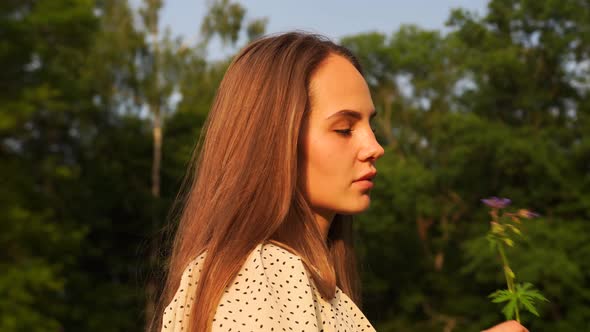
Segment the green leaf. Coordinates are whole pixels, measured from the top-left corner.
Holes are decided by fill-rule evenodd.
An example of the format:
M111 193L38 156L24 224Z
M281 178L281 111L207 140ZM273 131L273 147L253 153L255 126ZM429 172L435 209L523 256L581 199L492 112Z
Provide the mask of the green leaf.
M502 310L502 311L508 321L514 317L517 306L517 300L516 298L512 298L504 307Z
M534 289L533 284L529 283L522 284L516 284L516 292L518 299L522 305L524 309L538 317L539 313L535 307L536 300L544 301L548 301L538 290Z
M524 307L525 309L533 314L538 317L539 317L539 314L535 308L533 303L525 296L521 297L520 298L520 302Z
M507 290L499 290L495 292L489 295L489 296L492 300L492 302L497 303L499 303L504 302L509 300L513 297L513 293Z

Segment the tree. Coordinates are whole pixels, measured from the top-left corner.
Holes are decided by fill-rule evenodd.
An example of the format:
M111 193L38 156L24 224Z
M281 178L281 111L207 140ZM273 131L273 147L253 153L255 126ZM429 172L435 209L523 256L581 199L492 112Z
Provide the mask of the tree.
M0 195L1 219L0 242L4 250L0 260L0 286L3 296L0 302L0 331L36 331L57 330L63 327L57 316L68 309L62 300L66 291L67 269L76 257L75 253L87 230L70 216L68 199L82 176L76 159L80 152L78 142L83 124L84 113L91 108L91 99L85 86L80 86L70 79L80 75L98 24L89 1L39 1L5 1L0 5L1 57L0 128L0 167L3 174L3 190Z
M366 264L366 310L381 330L445 331L482 329L502 319L497 308L486 301L486 296L502 283L492 252L487 250L485 235L487 219L478 199L492 195L508 196L520 205L541 212L546 218L526 224L527 237L512 257L522 278L537 284L552 302L542 307L542 320L524 319L531 329L569 331L583 329L589 313L581 309L587 301L587 246L578 234L587 231L588 145L583 131L588 129L587 68L582 64L588 61L587 43L588 7L574 2L558 3L551 1L491 1L485 18L463 11L454 11L449 21L453 30L446 36L412 27L404 27L390 36L371 34L348 37L342 41L360 55L379 113L378 138L390 147L384 158L377 163L380 173L374 193L373 206L357 226L360 236L359 245Z

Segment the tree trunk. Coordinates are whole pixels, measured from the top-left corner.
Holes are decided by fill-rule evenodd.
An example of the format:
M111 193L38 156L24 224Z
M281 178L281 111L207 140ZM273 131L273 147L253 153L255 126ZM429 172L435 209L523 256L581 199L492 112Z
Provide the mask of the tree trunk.
M146 285L146 305L145 309L146 327L155 318L158 292L157 281L152 272L156 268L158 261L158 237L155 236L156 230L160 224L159 202L160 196L160 174L162 154L162 142L163 138L162 131L161 102L159 77L160 75L160 58L158 20L153 19L148 27L151 37L153 48L153 74L152 88L148 93L148 105L150 113L153 117L153 152L151 182L151 192L154 204L152 211L151 237L149 242L148 267L148 279ZM151 6L150 10L157 10L157 6ZM153 13L153 18L157 17L157 13Z

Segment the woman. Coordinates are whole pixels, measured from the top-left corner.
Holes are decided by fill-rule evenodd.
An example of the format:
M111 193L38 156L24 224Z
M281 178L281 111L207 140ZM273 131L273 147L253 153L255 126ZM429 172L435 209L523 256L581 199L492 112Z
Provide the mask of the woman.
M369 208L372 181L376 173L375 161L384 154L371 129L370 120L375 114L368 86L362 76L360 65L349 51L319 36L300 33L287 33L254 41L236 56L223 78L205 126L205 137L197 154L195 178L190 182L173 248L160 318L157 326L166 331L375 331L356 305L360 299L352 245L351 216ZM512 322L496 327L491 331L525 331L520 325Z

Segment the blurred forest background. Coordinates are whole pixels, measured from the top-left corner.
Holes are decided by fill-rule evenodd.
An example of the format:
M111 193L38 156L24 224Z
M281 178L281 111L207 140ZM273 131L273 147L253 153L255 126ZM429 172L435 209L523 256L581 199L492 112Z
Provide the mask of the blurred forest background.
M520 280L533 282L550 301L540 306L541 319L524 314L524 323L532 331L590 331L590 3L585 0L491 0L484 16L458 9L448 13L448 33L407 25L390 34L368 33L348 36L339 41L356 52L364 65L377 110L377 136L388 152L380 161L372 208L357 218L358 249L363 263L364 311L379 331L478 331L503 320L498 306L489 302L487 295L505 285L498 259L485 240L489 217L479 199L493 195L512 198L514 206L527 207L542 214L541 218L524 222L526 237L508 255ZM235 47L240 33L252 39L264 34L267 18L244 20L247 9L234 0L212 1L195 45L188 45L157 26L162 0L144 0L139 9L122 0L1 0L0 5L0 315L0 331L141 331L153 308L147 297L158 293L153 273L164 264L157 250L188 161L219 82L230 60L207 61L207 45L213 37Z

